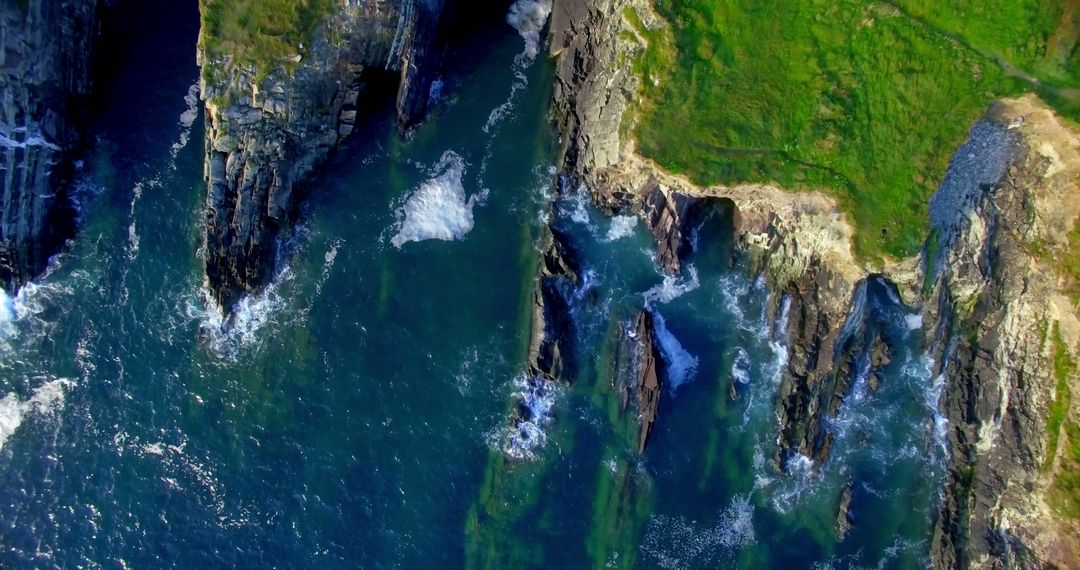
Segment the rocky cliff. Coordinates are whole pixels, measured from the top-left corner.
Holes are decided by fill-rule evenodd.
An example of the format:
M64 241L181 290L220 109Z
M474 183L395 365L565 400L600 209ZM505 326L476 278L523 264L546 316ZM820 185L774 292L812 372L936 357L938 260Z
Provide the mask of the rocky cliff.
M1046 499L1053 476L1040 468L1056 460L1047 456L1050 438L1058 439L1059 433L1048 434L1049 407L1057 385L1049 330L1057 329L1069 354L1080 340L1075 300L1066 295L1058 261L1070 248L1068 237L1080 216L1080 138L1033 96L997 102L972 130L970 139L956 154L945 181L931 203L931 221L938 248L926 251L926 315L946 388L941 405L948 420L949 471L941 509L935 521L932 555L937 567L1041 567L1076 562L1078 537L1053 516ZM1078 379L1074 368L1065 380L1075 389Z
M73 217L66 197L73 170L70 153L80 137L70 116L80 100L90 91L90 60L97 29L98 0L12 0L0 3L0 195L0 284L11 293L44 269L50 256L56 253L73 229Z
M672 273L679 271L679 252L688 204L702 200L729 200L734 208L736 241L752 272L765 276L777 316L782 299L789 299L787 319L788 361L777 400L779 469L796 453L821 461L827 459L830 437L821 418L837 413L848 393L856 355L867 354L871 363L883 366L891 356L886 342L866 325L865 289L872 274L911 305L920 307L944 392L941 408L948 427L948 474L930 542L932 563L939 568L1039 567L1065 563L1078 557L1076 530L1056 518L1044 499L1053 477L1039 466L1058 463L1048 450L1047 412L1055 393L1054 368L1050 360L1049 326L1059 326L1069 354L1080 340L1075 303L1063 292L1069 280L1061 275L1056 259L1064 254L1080 208L1075 182L1080 169L1076 135L1033 97L998 102L972 132L970 141L956 153L946 180L931 206L933 231L923 256L868 269L857 264L851 249L852 230L833 198L814 192L791 193L769 185L699 187L637 155L622 128L635 101L636 80L625 64L645 44L623 15L629 7L646 26L661 25L644 2L632 0L556 0L553 11L552 44L558 75L553 105L564 171L580 180L596 204L610 211L639 213L657 237L659 265ZM1067 380L1077 393L1075 367Z
M335 0L328 11L320 15L306 44L299 42L293 52L260 67L216 52L211 28L204 25L199 44L199 61L203 71L202 94L205 102L207 207L204 250L207 284L214 297L227 310L243 295L258 290L273 276L278 236L291 225L297 208L298 190L331 150L353 131L360 95L373 71L398 74L396 106L400 127L408 129L424 116L438 68L440 23L447 8L442 0Z

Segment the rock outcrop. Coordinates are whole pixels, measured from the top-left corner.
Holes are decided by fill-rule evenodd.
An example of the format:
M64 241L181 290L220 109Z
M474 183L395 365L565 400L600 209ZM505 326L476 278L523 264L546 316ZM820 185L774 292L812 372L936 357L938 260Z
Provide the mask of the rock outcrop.
M574 327L568 299L578 284L578 263L565 235L553 227L548 227L544 239L545 244L541 256L536 280L533 291L532 320L528 361L528 371L531 377L540 377L549 381L567 380L572 374L574 365L573 350Z
M73 172L70 153L79 141L79 132L71 115L79 99L89 94L91 83L90 60L98 27L98 0L11 0L0 3L0 194L0 284L11 293L44 269L50 256L56 253L74 229L74 215L66 197Z
M931 554L936 567L1031 568L1070 563L1068 551L1075 556L1078 537L1062 533L1043 497L1053 478L1039 467L1055 458L1047 458L1047 422L1055 385L1048 328L1056 323L1070 352L1080 339L1075 303L1064 294L1055 258L1069 249L1068 236L1080 217L1080 138L1032 96L996 103L971 133L970 139L956 154L945 181L931 204L931 218L940 248L926 253L929 289L925 314L939 358L937 372L946 377L942 409L948 421L948 474L940 511L935 520ZM1077 389L1075 370L1067 381Z
M320 21L303 51L273 66L268 74L250 65L234 64L226 55L217 60L208 46L213 38L200 37L199 62L203 69L202 93L207 111L205 174L208 190L204 252L209 291L227 311L241 296L261 289L273 274L279 234L291 226L298 206L298 190L334 147L352 132L361 95L370 72L399 73L396 107L400 126L407 130L424 116L439 62L440 25L448 9L442 0L342 0Z
M657 419L664 381L664 364L658 347L652 313L648 310L640 310L631 323L620 323L619 335L616 344L617 351L613 360L612 384L619 397L619 407L621 414L632 413L636 419L636 435L634 444L638 452L643 454Z

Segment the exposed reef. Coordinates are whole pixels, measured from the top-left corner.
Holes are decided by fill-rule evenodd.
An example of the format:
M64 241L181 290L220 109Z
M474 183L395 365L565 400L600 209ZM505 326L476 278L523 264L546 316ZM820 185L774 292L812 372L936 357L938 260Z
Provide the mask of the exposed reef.
M202 92L206 109L206 159L207 203L204 250L207 285L217 301L228 311L241 296L261 289L274 273L278 237L294 222L301 187L332 150L353 131L362 93L373 74L398 73L396 110L400 127L407 131L425 116L441 59L440 34L447 7L442 0L412 1L351 0L340 2L320 18L305 46L297 46L297 53L272 64L268 71L221 56L207 47L214 43L205 24L199 44L199 63L203 69Z
M49 258L57 252L74 229L74 214L67 198L73 174L72 153L80 138L75 111L89 93L91 85L91 59L98 28L98 0L13 0L0 3L0 192L0 285L11 293L45 269Z

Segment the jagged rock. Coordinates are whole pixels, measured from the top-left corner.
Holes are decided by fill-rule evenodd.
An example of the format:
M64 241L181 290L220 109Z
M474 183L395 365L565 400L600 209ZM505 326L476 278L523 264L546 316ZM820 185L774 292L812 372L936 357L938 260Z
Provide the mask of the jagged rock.
M843 541L854 525L854 518L851 511L851 506L853 495L852 485L848 483L841 492L839 505L837 510L836 527L839 540Z
M440 23L444 13L443 0L413 1L362 0L334 10L317 26L305 56L290 73L280 66L263 79L256 69L213 60L200 41L199 61L204 70L202 92L206 105L206 150L205 173L208 190L204 244L206 276L211 293L228 310L242 295L261 289L273 273L278 235L291 226L298 206L297 190L336 145L353 131L360 94L365 87L365 70L399 71L400 75L396 105L400 126L406 130L423 117L436 71Z
M539 376L551 381L565 380L571 376L573 369L573 322L567 297L578 284L578 272L577 259L570 246L566 235L553 228L548 227L545 238L546 243L541 255L536 282L533 293L532 321L528 365L530 375Z
M73 171L70 154L80 135L69 113L90 90L90 60L98 27L98 0L10 0L0 3L0 194L0 284L11 293L44 269L50 256L56 253L74 230L74 214L67 201L68 188Z
M661 367L661 360L656 342L652 314L647 311L640 311L637 316L635 327L638 350L637 376L635 384L635 390L637 394L637 410L639 421L638 452L643 453L657 418L662 388L660 371Z
M652 313L648 309L638 311L632 323L620 323L620 332L615 344L616 351L612 363L612 385L619 397L621 413L632 412L636 420L636 432L632 435L633 443L640 454L644 451L657 419L664 381L664 363L658 347Z
M868 386L871 391L875 392L879 389L882 382L881 372L891 363L893 356L893 352L891 346L884 340L880 334L876 334L873 340L870 349L870 367L868 381Z

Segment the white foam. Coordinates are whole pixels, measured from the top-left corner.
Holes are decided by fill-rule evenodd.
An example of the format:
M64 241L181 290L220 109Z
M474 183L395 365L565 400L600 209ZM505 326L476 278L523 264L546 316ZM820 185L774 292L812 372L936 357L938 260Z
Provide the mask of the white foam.
M788 476L777 479L781 486L774 494L772 503L775 510L782 514L788 513L808 491L814 491L814 472L815 464L813 460L807 456L797 452L785 462L785 471Z
M552 0L517 0L511 7L506 19L507 23L516 29L525 42L525 56L531 59L535 58L539 50L541 39L541 33L552 9Z
M662 282L652 287L643 294L646 305L650 306L656 302L667 303L689 292L698 289L700 285L697 269L688 264L686 274L681 276L669 275L664 275Z
M508 457L519 460L532 460L536 458L536 452L546 446L547 436L545 429L553 418L552 411L561 390L557 384L540 378L535 378L522 374L513 381L515 391L513 396L520 407L519 417L501 433L497 433L492 443Z
M669 391L673 393L683 384L692 379L696 372L699 362L697 358L686 351L666 326L664 319L658 312L653 312L656 331L656 337L667 366L667 376Z
M737 354L732 364L731 371L732 377L736 383L745 385L749 384L751 380L750 373L750 367L751 363L747 351L741 347L737 347Z
M748 496L735 496L714 524L707 526L685 518L665 515L656 515L650 518L642 544L642 549L659 567L667 568L716 567L720 557L732 562L737 549L754 544L756 539L753 524L753 509Z
M21 401L15 393L10 393L0 400L0 449L20 426L28 414L32 413L43 416L50 416L63 406L65 395L65 389L69 388L75 384L67 379L58 379L46 383L36 389L28 400Z
M0 326L12 323L16 317L16 312L14 300L2 289L0 289Z
M184 148L189 142L191 129L198 115L199 91L199 83L196 81L190 85L187 94L183 97L187 108L181 114L178 121L181 130L178 141L171 146L171 156L175 158L178 152Z
M906 327L908 331L915 331L921 329L923 326L923 320L922 313L908 313L904 317Z
M432 177L424 182L408 196L404 205L399 211L400 226L398 232L391 239L391 244L398 249L408 242L435 239L449 241L460 239L474 228L473 207L486 197L486 191L466 198L462 180L465 169L464 158L452 151L446 151L431 172Z
M633 235L638 223L638 217L631 215L618 215L611 218L610 226L606 238L609 243Z
M231 317L227 317L224 311L204 288L200 290L200 298L189 299L185 308L187 317L200 320L200 329L210 348L219 356L231 359L235 359L240 349L256 345L259 339L259 332L268 325L278 321L286 312L286 302L278 290L283 284L292 280L293 276L290 268L286 265L264 290L256 295L245 295L234 307Z

